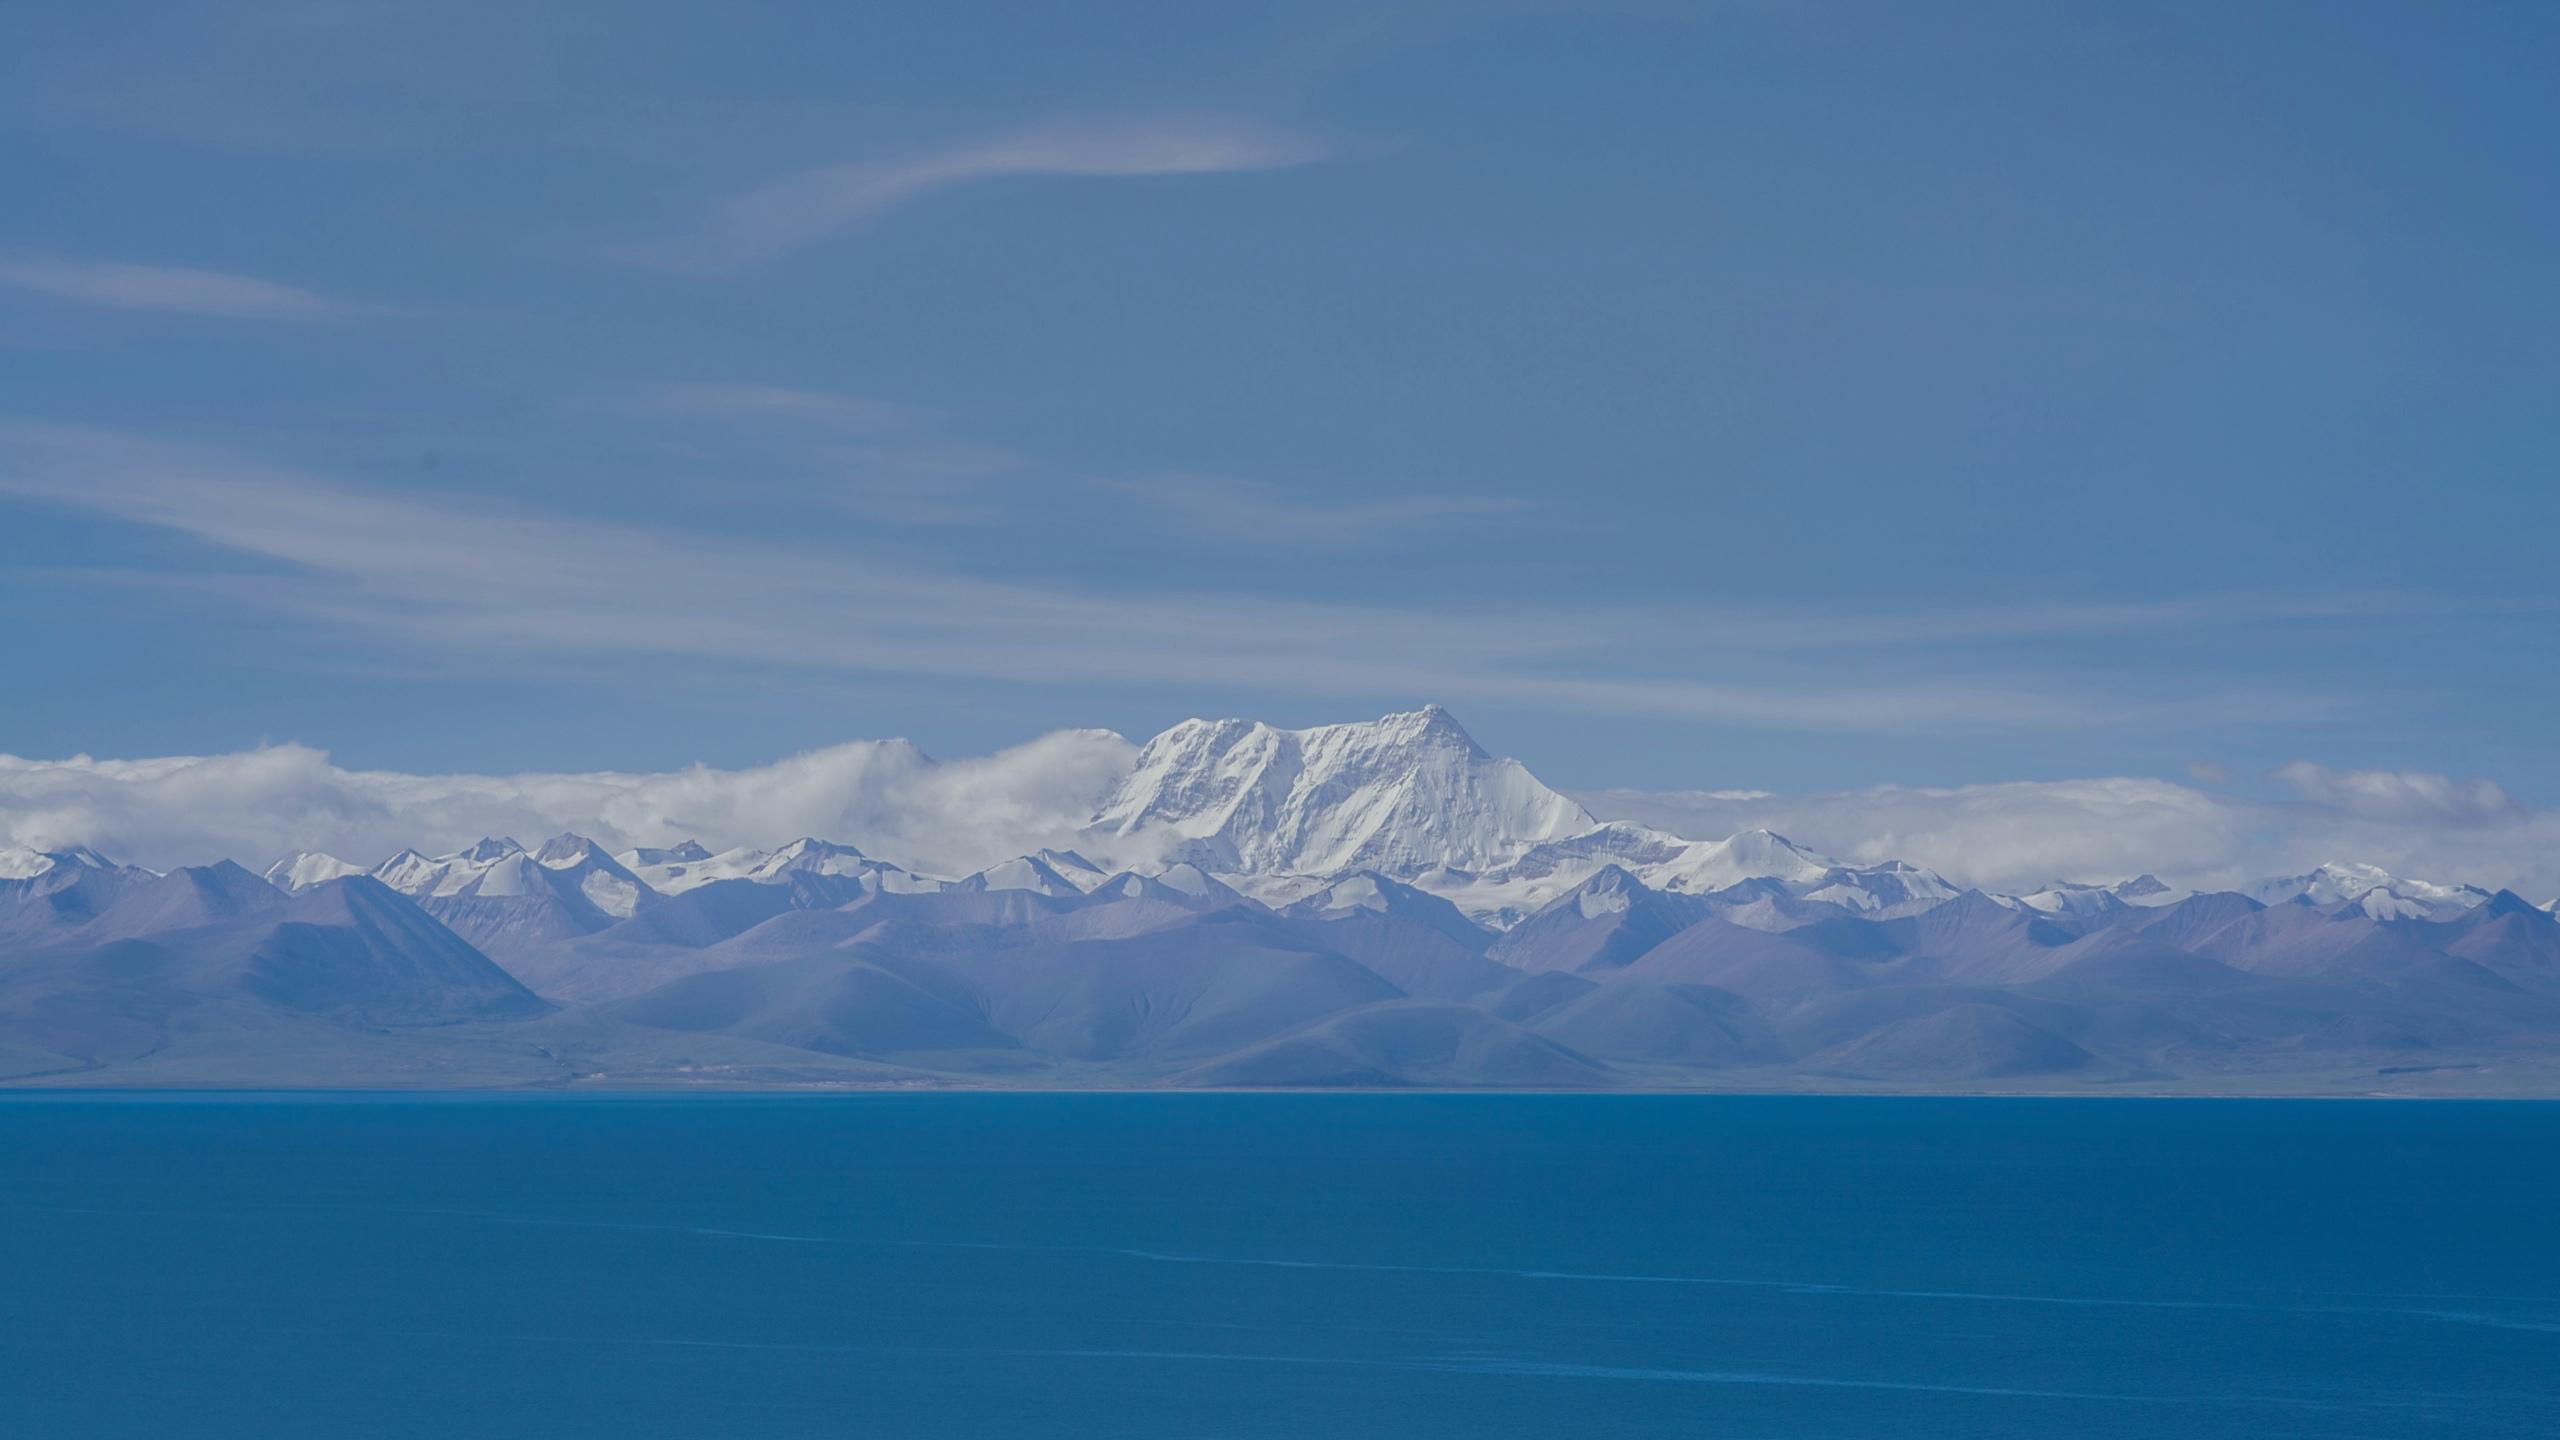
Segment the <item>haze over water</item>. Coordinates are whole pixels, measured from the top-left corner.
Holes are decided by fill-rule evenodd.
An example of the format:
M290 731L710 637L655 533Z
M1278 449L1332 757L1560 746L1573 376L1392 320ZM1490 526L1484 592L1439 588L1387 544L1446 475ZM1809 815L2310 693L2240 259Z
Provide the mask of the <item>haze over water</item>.
M2484 1437L2548 1435L2560 1426L2560 1248L2550 1240L2560 1107L2536 1104L1349 1095L1018 1095L516 1098L98 1095L1 1097L0 1408L12 1436L1322 1436Z

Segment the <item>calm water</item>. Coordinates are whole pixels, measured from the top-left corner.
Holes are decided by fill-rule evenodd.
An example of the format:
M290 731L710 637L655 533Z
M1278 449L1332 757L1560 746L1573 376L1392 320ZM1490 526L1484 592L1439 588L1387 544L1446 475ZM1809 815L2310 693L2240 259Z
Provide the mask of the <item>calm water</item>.
M0 1098L0 1432L13 1437L1101 1436L2362 1437L2554 1436L2560 1420L2560 1105L1352 1096L977 1096L753 1099Z

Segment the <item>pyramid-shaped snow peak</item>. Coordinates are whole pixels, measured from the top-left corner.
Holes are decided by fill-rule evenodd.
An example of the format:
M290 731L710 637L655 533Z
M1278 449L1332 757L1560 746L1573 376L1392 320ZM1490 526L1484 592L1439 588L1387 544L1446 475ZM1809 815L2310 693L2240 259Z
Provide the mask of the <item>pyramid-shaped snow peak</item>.
M288 893L299 893L343 876L365 873L363 868L323 852L297 851L280 858L264 872L264 878L271 884Z
M773 852L757 865L748 877L770 884L792 872L838 875L858 875L880 868L879 862L873 862L854 846L804 836Z
M533 852L535 860L546 868L559 869L578 865L592 858L609 861L601 847L587 837L571 832L564 832L547 840Z
M1436 706L1371 721L1288 730L1242 719L1185 721L1147 742L1129 774L1107 796L1090 828L1113 840L1164 843L1171 856L1219 873L1333 874L1362 867L1407 876L1435 867L1478 870L1511 861L1532 845L1578 833L1595 823L1578 804L1545 786L1516 761L1488 756L1447 711Z
M100 853L84 845L73 845L59 849L44 850L22 845L0 846L0 880L19 880L32 879L60 870L96 869L113 870L119 867Z
M1646 880L1656 888L1678 893L1708 894L1751 879L1770 878L1801 885L1815 883L1840 867L1837 861L1799 846L1767 829L1753 829L1738 833L1724 840L1694 844L1672 859L1646 869Z

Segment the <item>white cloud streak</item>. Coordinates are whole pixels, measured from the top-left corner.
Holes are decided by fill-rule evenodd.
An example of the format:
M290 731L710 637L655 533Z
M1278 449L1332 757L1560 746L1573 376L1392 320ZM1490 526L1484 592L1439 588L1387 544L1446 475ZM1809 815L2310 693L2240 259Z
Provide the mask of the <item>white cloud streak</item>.
M0 284L67 302L107 308L218 318L297 322L322 322L346 318L363 310L298 287L253 277L208 269L38 257L0 258Z
M920 417L908 407L871 397L764 384L728 382L684 382L657 386L644 397L647 406L666 413L727 421L787 421L818 424L833 429L859 433L905 428L917 424Z
M981 183L1034 177L1131 178L1264 171L1303 165L1328 157L1330 147L1311 137L1248 122L1204 117L1159 117L1111 126L1053 125L891 157L814 168L781 178L722 202L697 234L637 253L680 266L731 267L769 259L823 240L935 192Z
M1139 480L1106 479L1095 482L1097 489L1127 497L1197 533L1260 544L1356 547L1410 537L1414 532L1457 520L1515 513L1532 507L1528 501L1510 497L1396 496L1369 500L1339 501L1308 497L1268 483L1216 475L1182 474Z
M655 420L687 423L717 431L716 461L724 467L764 473L772 485L793 487L800 494L829 499L851 513L899 524L991 526L1008 519L1002 482L1022 477L1031 467L1026 457L1005 448L944 434L937 416L903 404L860 395L756 383L690 382L648 387L622 406ZM741 452L756 458L741 468Z
M2294 723L2325 716L2321 702L2283 693L2124 696L2078 679L2068 693L2002 677L1797 684L1692 679L1708 654L1754 649L1759 626L1801 639L1812 629L1849 644L1857 624L1598 605L1369 606L1211 593L1113 593L939 571L886 549L740 539L522 509L483 497L448 504L425 492L363 490L221 452L72 427L0 422L0 492L168 529L277 566L276 574L210 574L197 581L209 595L488 664L641 655L828 673L899 674L1047 683L1210 685L1289 695L1501 703L1863 733Z

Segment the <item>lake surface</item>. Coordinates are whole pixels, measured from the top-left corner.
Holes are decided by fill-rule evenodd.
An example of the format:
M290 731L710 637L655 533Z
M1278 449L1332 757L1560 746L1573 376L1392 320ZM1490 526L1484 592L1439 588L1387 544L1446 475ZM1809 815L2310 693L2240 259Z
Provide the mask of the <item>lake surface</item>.
M13 1437L1613 1437L2542 1437L2560 1434L2560 1104L1635 1097L985 1094L750 1098L0 1096L0 1432Z

